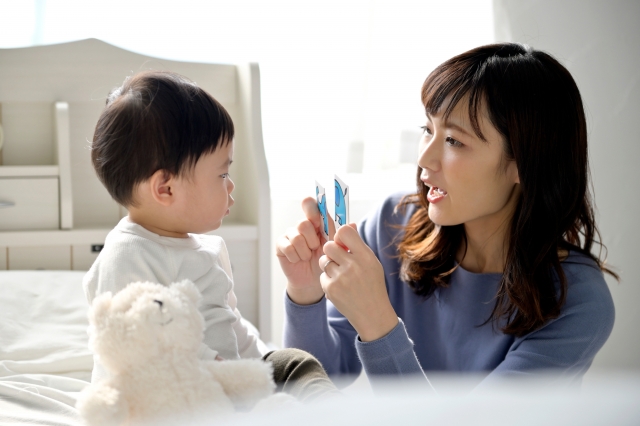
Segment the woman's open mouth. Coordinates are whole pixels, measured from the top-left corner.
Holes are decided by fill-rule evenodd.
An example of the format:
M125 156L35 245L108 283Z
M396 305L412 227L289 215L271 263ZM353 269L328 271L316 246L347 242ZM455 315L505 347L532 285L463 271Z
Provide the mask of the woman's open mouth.
M447 192L444 190L434 186L432 187L431 187L427 195L427 199L429 203L434 204L442 200L443 199L447 196Z

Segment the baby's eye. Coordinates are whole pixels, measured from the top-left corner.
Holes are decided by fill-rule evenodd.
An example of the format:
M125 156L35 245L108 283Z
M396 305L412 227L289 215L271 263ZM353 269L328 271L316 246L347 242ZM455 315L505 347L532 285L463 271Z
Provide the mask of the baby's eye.
M463 147L464 145L460 142L450 137L447 137L445 140L446 143L451 146L456 147Z
M220 176L224 179L225 179L229 177L230 175L229 173L225 173Z

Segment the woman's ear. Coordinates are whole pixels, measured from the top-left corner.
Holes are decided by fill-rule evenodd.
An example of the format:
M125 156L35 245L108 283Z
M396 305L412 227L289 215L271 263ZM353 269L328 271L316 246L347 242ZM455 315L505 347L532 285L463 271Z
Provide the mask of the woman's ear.
M173 189L175 182L175 177L166 170L161 169L155 172L150 178L148 182L152 198L161 205L168 206L172 204L175 200Z

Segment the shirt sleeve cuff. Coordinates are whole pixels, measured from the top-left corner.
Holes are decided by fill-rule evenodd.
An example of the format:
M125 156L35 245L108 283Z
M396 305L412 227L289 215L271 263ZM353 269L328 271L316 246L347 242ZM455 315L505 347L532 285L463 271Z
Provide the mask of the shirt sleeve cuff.
M390 375L399 376L420 374L424 375L413 350L413 343L407 334L405 326L402 320L399 317L399 323L388 334L377 340L369 342L363 342L356 336L356 348L360 359L366 371L367 375Z
M327 320L326 305L326 298L323 297L319 302L309 305L300 305L293 302L285 291L284 299L285 311L285 320L283 342L285 347L293 347L308 350L317 345L318 336L323 335L326 327Z
M317 309L319 308L326 309L326 298L323 296L321 300L313 304L305 305L300 305L292 301L285 289L284 295L285 293L285 308L290 308L311 309Z

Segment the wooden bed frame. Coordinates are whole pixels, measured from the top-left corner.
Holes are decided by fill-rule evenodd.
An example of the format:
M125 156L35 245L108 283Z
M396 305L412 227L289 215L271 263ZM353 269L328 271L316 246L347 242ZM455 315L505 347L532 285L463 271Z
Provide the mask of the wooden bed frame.
M146 69L169 70L185 75L214 96L231 113L236 129L234 162L231 172L236 184L234 195L236 205L222 227L214 233L223 237L229 248L240 309L244 317L258 327L265 342L271 341L270 318L270 198L269 179L262 139L259 69L257 63L237 65L181 62L149 57L121 49L96 39L89 39L62 44L0 50L0 123L4 132L4 144L0 150L0 270L87 270L95 259L108 232L127 212L112 200L95 175L90 163L89 146L97 120L111 89L122 84L125 77Z

